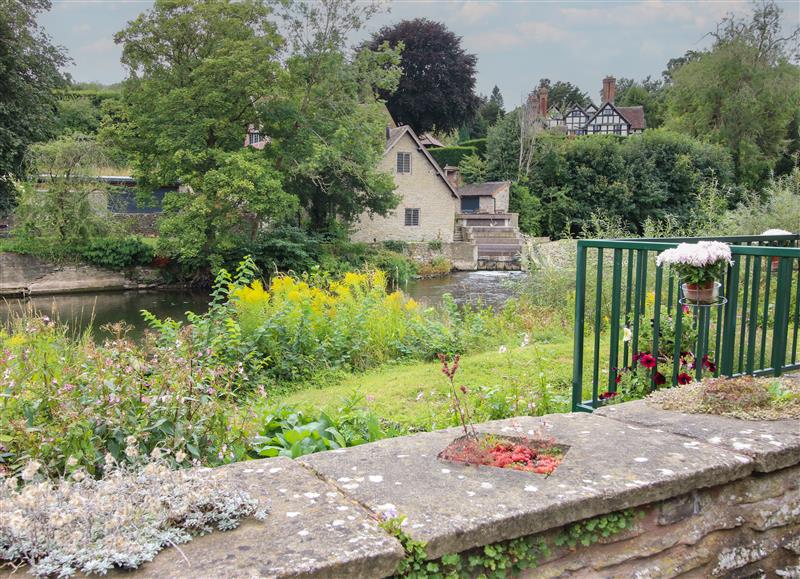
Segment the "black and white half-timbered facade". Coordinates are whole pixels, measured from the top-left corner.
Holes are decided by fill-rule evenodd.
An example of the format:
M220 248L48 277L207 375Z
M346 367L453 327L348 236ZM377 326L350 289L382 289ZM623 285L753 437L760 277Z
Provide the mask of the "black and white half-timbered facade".
M624 136L641 132L645 129L645 120L643 106L617 107L614 103L616 88L615 78L610 76L603 79L602 101L599 106L592 103L585 107L574 105L568 108L563 114L555 108L547 108L547 89L540 89L538 101L540 111L545 111L547 128L560 128L572 136L599 134L608 134Z

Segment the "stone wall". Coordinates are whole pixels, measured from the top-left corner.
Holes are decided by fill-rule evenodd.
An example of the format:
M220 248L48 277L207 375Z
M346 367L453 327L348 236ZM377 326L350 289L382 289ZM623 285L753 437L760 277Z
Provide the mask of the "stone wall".
M147 268L136 268L127 272L114 271L86 265L55 264L30 255L7 252L0 252L0 296L37 295L110 290L141 289L154 287L162 283L159 271Z
M478 259L478 248L474 243L468 242L442 242L441 249L432 248L428 242L408 243L407 252L408 257L420 263L430 262L435 259L442 257L450 261L454 269L460 271L473 271L477 269Z
M265 522L249 520L236 530L199 537L178 549L166 550L132 575L143 577L383 577L391 575L405 555L401 543L381 528L378 520L388 512L404 515L403 534L425 544L430 560L523 536L555 544L554 538L573 523L629 508L641 514L631 529L610 536L590 546L554 547L526 577L800 577L800 430L796 421L759 422L667 412L636 402L607 408L593 414L553 415L541 418L523 417L477 425L478 432L509 436L550 437L568 448L558 469L548 477L505 469L467 466L438 459L439 453L462 432L457 429L435 431L307 456L297 460L275 458L235 464L222 468L231 481L259 499L271 511Z
M371 243L388 240L415 241L428 241L440 238L444 243L453 241L456 206L458 201L441 176L418 149L416 143L409 134L405 134L383 158L378 168L393 175L397 187L394 193L401 197L401 201L395 209L386 217L364 213L354 227L354 232L351 237L355 241ZM412 161L410 174L397 174L396 169L396 152L410 152ZM404 226L405 208L420 208L419 226Z

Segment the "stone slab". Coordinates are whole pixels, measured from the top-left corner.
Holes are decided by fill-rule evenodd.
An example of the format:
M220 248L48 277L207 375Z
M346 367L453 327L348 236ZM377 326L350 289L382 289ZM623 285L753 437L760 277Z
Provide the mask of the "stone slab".
M697 488L713 486L746 476L753 470L752 460L745 455L664 432L659 433L599 416L581 413L538 418L526 417L480 424L478 432L535 437L539 429L569 447L562 464L550 477L505 469L471 466L443 461L436 456L455 438L463 434L456 428L385 440L345 450L320 453L299 460L375 512L394 511L407 517L404 529L412 538L428 543L428 556L432 558L507 539L532 534L593 516L676 496Z
M800 420L751 421L729 417L704 414L692 414L663 410L643 400L616 405L610 405L597 410L594 414L608 417L630 425L636 425L679 435L750 456L755 461L755 469L760 472L768 472L788 467L800 462Z
M397 540L385 533L367 511L295 461L280 457L240 463L217 469L234 484L246 490L270 511L264 522L248 518L238 529L197 537L183 546L162 551L153 561L132 572L117 571L111 574L119 577L188 578L206 577L249 578L297 577L352 578L382 577L392 574L403 555L403 549Z

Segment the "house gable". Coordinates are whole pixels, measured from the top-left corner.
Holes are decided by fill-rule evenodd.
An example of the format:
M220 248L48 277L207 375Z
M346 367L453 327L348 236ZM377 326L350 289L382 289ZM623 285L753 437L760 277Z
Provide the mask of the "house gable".
M459 199L458 194L441 169L409 127L399 127L387 133L387 145L379 169L393 175L396 185L395 193L400 199L397 207L386 216L372 215L366 212L361 215L352 235L354 241L371 242L387 240L424 241L439 239L450 243L453 239L456 212Z
M612 103L606 101L587 122L586 129L586 134L613 134L627 136L630 132L631 124Z

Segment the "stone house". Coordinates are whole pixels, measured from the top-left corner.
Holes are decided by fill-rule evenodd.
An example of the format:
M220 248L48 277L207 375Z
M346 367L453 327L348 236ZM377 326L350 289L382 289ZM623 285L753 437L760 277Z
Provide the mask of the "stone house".
M453 241L456 215L461 200L456 188L449 180L412 129L408 126L388 127L386 131L386 146L379 168L394 175L396 186L395 194L400 197L399 205L386 216L377 215L366 212L360 216L351 236L354 241L373 242L392 240L415 242L438 240L449 243Z

